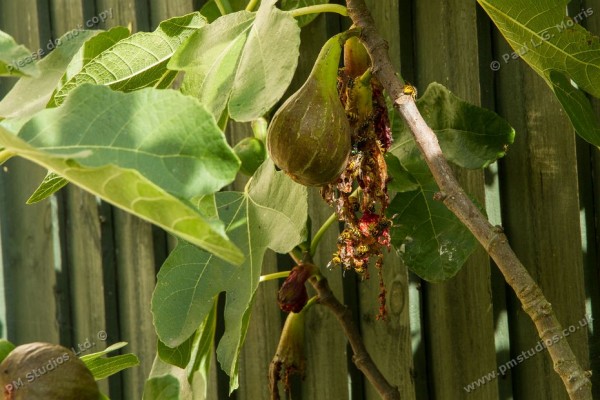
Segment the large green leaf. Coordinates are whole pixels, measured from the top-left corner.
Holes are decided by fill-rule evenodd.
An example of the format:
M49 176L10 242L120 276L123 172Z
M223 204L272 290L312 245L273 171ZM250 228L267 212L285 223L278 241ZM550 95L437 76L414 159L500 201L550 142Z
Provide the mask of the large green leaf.
M550 71L554 70L562 72L575 82L578 86L596 97L600 97L600 41L578 23L595 12L591 9L585 10L572 18L566 16L566 7L570 0L478 0L478 2L491 18L518 56L527 62L538 74L547 79Z
M445 157L450 161L465 168L476 169L482 168L504 156L507 148L514 140L514 129L503 119L493 112L468 103L455 96L446 88L442 85L434 82L429 85L422 97L417 100L417 106L428 125L435 131ZM414 150L415 144L405 124L398 124L398 129L393 132L401 137L393 144L391 150L393 154L397 148L403 148L405 152Z
M189 338L212 309L214 296L224 291L228 294L225 309L225 331L217 350L219 360L223 368L231 377L230 385L232 389L237 388L238 357L248 326L251 306L259 280L264 252L268 247L280 253L288 252L305 238L305 224L307 216L307 193L306 188L293 182L283 172L276 172L273 163L268 160L261 166L248 185L244 193L234 192L217 193L216 197L220 218L225 222L230 239L248 255L242 267L232 266L189 244L181 241L165 262L158 275L157 285L152 300L154 323L160 340L173 348Z
M186 72L182 91L195 96L219 119L227 106L229 115L237 121L252 121L264 115L282 96L290 83L295 71L299 53L300 31L294 18L274 6L275 0L263 1L257 13L242 11L224 16L194 33L180 48L173 57L168 67L175 70L182 70Z
M568 78L562 73L555 71L551 71L549 77L555 94L568 115L573 126L579 135L585 140L597 146L600 146L600 118L597 113L592 107L588 98L582 91L574 87Z
M150 86L161 88L167 87L175 77L175 72L167 70L166 66L174 52L184 40L197 30L206 24L205 20L198 12L174 18L162 22L154 32L139 32L116 43L89 62L55 94L54 100L57 104L61 104L68 93L76 87L85 83L102 84L121 91L131 91Z
M39 76L40 72L36 62L43 53L43 49L40 50L42 54L38 52L32 52L22 45L17 44L11 36L0 30L0 76L27 76L34 77Z
M127 28L121 27L115 27L106 32L102 32L91 38L84 43L72 59L58 84L58 88L62 87L73 76L81 70L85 64L118 41L128 36L130 32ZM68 181L53 172L49 172L45 178L27 201L28 204L39 202L50 196L68 184ZM53 106L53 100L50 100L50 106Z
M54 93L56 93L85 67L88 63L121 40L126 38L131 34L128 28L118 26L114 27L107 31L100 33L94 37L86 41L72 59L60 80ZM54 105L54 99L50 102Z
M41 72L36 78L24 77L19 80L12 89L0 102L0 117L7 118L26 118L45 108L57 84L65 72L74 55L78 52L84 42L102 31L71 31L60 38L61 45L57 47L37 64Z
M445 206L442 202L433 200L434 194L439 190L434 181L430 180L425 182L419 181L420 188L414 191L398 193L392 201L388 209L388 215L394 215L394 226L391 232L392 243L408 267L423 279L434 282L440 282L450 278L456 274L476 247L477 243L475 239L468 230Z
M187 199L217 191L234 179L239 168L239 162L213 118L195 99L183 95L176 91L148 88L129 93L115 92L106 87L86 84L73 91L62 107L44 110L32 118L19 132L20 137L39 150L55 155L75 157L81 166L93 168L111 164L124 168L135 169L151 181L173 195Z
M173 375L166 374L160 376L152 377L146 380L144 387L143 400L182 400L183 398L180 394L180 384L178 378Z
M465 226L439 201L434 200L434 194L439 190L407 127L403 125L397 114L392 114L394 142L390 150L393 156L388 159L389 172L392 179L392 188L399 192L393 199L388 210L388 215L394 216L394 228L392 232L392 242L408 267L424 279L437 282L455 276L478 243ZM508 123L492 112L467 103L454 96L442 85L433 82L417 102L417 106L429 126L435 131L445 156L457 165L470 168L483 168L504 155L508 145L514 141L514 131Z
M196 396L192 396L192 388L188 382L187 375L185 370L162 361L160 357L156 356L148 379L145 383L143 396L143 400L196 400ZM197 400L203 400L201 397Z
M180 152L182 158L191 157L190 150L187 146L190 135L185 132L193 125L191 136L199 136L202 131L200 127L209 119L203 109L195 100L172 91L150 89L128 94L113 92L104 87L87 85L76 90L64 107L45 111L28 122L21 130L31 142L30 143L7 130L4 125L0 125L0 147L5 147L6 151L30 160L56 173L107 201L215 254L223 259L236 263L242 262L243 255L226 237L222 224L213 218L206 217L190 203L176 197L134 169L118 164L123 163L132 167L142 167L146 169L177 167L177 163L172 163ZM140 143L148 150L157 154L161 151L170 152L175 157L169 162L156 158L161 167L153 165L147 158L134 163L136 150L120 152L105 152L107 159L103 162L92 148L79 146L79 150L61 145L61 141L83 140L79 144L106 144L102 136L115 135L115 131L121 133L116 135L114 143L123 146ZM162 123L157 120L156 104L180 110L187 109L191 116L180 115L178 122L185 121L182 125L173 123L167 134L170 144L153 148L150 139L159 141L165 139L161 134L151 134ZM103 128L95 124L94 118L100 118L104 115L111 119L131 122L123 116L128 113L131 118L156 122L152 128L145 131L139 130L145 123L135 128L136 124L128 125L129 131L110 123ZM44 131L58 133L50 139L36 133ZM96 134L86 135L86 129L90 126L97 126ZM122 104L118 110L113 108L109 113L101 111L114 107L115 100ZM189 176L190 191L196 177ZM104 97L110 104L94 101ZM188 187L186 182L179 180L182 189ZM72 128L76 131L59 129L60 126ZM211 148L216 144L207 142L204 146ZM194 118L204 119L202 123L193 122ZM183 160L181 165L190 166L189 161ZM172 187L179 184L172 182L167 186ZM139 141L146 136L149 141ZM34 146L43 146L46 151ZM71 110L71 115L64 110ZM172 112L169 117L177 115Z
M542 77L546 80L555 93L565 109L579 134L585 139L596 145L600 145L600 128L599 121L581 108L590 108L582 93L575 95L576 90L569 89L569 95L555 85L557 79L550 77L553 73L557 76L564 75L565 79L574 81L578 88L582 89L596 97L600 97L600 40L578 24L595 12L592 8L585 9L570 17L566 16L568 0L477 0L489 15L514 51L510 54L503 54L502 58L505 63L517 58L522 58Z

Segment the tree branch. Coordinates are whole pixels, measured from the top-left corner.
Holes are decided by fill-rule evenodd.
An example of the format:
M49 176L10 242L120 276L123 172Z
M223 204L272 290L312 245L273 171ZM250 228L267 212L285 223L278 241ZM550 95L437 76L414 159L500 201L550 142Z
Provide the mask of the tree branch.
M392 386L385 378L371 358L363 342L358 329L353 320L350 312L347 307L340 303L331 290L329 286L326 278L314 276L310 278L310 282L316 291L319 299L319 303L330 309L338 320L353 350L353 361L357 367L365 376L375 388L384 400L400 400L400 395L396 387Z
M388 46L376 30L374 21L367 8L364 0L347 0L348 12L355 26L361 29L361 39L371 57L373 73L381 83L391 98L395 100L394 106L399 112L409 128L433 175L441 191L438 196L444 203L468 228L491 256L502 273L507 283L513 288L523 307L535 324L541 339L548 344L547 348L554 363L554 368L561 378L571 399L584 400L592 400L590 374L583 371L563 334L563 330L541 290L531 277L510 246L501 228L492 226L461 188L442 152L435 134L427 125L420 114L411 95L403 93L403 82L396 74L388 54Z

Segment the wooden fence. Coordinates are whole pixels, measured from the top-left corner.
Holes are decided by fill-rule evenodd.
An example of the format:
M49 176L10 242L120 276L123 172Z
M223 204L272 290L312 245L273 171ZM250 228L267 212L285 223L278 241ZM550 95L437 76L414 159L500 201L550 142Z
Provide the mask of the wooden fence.
M563 326L575 330L568 339L583 367L594 370L595 398L600 398L600 346L594 318L600 318L600 297L598 269L599 152L577 138L567 118L545 83L522 60L504 59L512 52L474 0L369 0L379 28L389 42L392 58L405 77L423 91L430 82L439 81L463 99L497 111L515 127L518 135L506 158L483 172L456 171L468 191L486 207L490 220L503 226L516 252L545 292ZM12 159L0 171L0 270L0 334L17 344L43 340L73 346L90 341L95 352L105 346L100 337L106 331L108 343L124 340L141 361L141 366L121 374L101 386L112 399L140 399L155 353L156 338L149 308L157 271L174 242L165 233L71 186L43 203L28 206L24 203L46 172L24 160ZM386 260L385 273L391 315L388 322L376 321L378 284L375 278L361 283L353 273L324 270L333 289L351 308L370 352L387 377L400 388L402 399L567 399L567 395L546 351L529 357L502 375L468 391L464 388L536 346L538 339L535 328L482 248L477 251L457 277L443 284L428 284L411 275L393 253ZM161 20L198 9L204 1L118 0L1 0L0 27L32 50L47 49L48 41L89 22L95 29L130 24L134 31L154 29ZM356 370L338 324L325 308L313 307L307 318L307 373L304 382L293 384L293 399L378 399L378 395ZM240 368L240 389L230 397L241 400L267 399L267 366L276 349L283 318L274 299L278 283L268 281L259 288ZM320 17L303 29L300 66L293 88L302 83L325 39L349 24L330 15ZM600 34L600 0L570 3L574 12L591 7L593 14L581 22L596 35ZM311 195L312 227L318 227L331 213L314 191ZM214 366L210 399L227 399L227 378ZM325 266L335 244L337 234L331 229L316 260ZM267 253L264 268L267 273L289 267L287 259ZM237 125L230 130L234 141L249 133L247 126ZM110 19L96 25L94 17L110 9ZM0 80L0 94L5 94L14 81ZM489 67L494 60L499 61L499 71ZM587 315L589 324L581 326Z

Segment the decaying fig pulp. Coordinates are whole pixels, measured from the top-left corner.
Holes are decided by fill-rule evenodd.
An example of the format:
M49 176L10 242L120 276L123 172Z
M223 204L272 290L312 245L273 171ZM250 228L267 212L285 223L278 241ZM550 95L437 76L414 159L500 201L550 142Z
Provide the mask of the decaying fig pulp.
M3 389L3 400L39 400L44 399L51 400L55 399L66 400L99 400L100 393L96 382L92 374L82 361L70 350L62 346L48 343L35 342L16 347L3 361L0 365L0 384Z
M267 149L274 163L298 183L310 186L322 186L333 181L344 171L351 149L351 129L337 91L337 70L342 48L338 36L334 36L323 47L310 75L304 85L281 106L274 116L269 127L267 139Z

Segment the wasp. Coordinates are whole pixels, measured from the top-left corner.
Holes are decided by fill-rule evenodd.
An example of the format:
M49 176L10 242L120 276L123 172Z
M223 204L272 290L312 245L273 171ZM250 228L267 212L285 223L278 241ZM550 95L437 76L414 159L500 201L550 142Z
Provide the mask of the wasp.
M417 91L416 87L413 86L407 82L403 88L403 93L404 95L408 95L410 96L415 100L417 96Z

